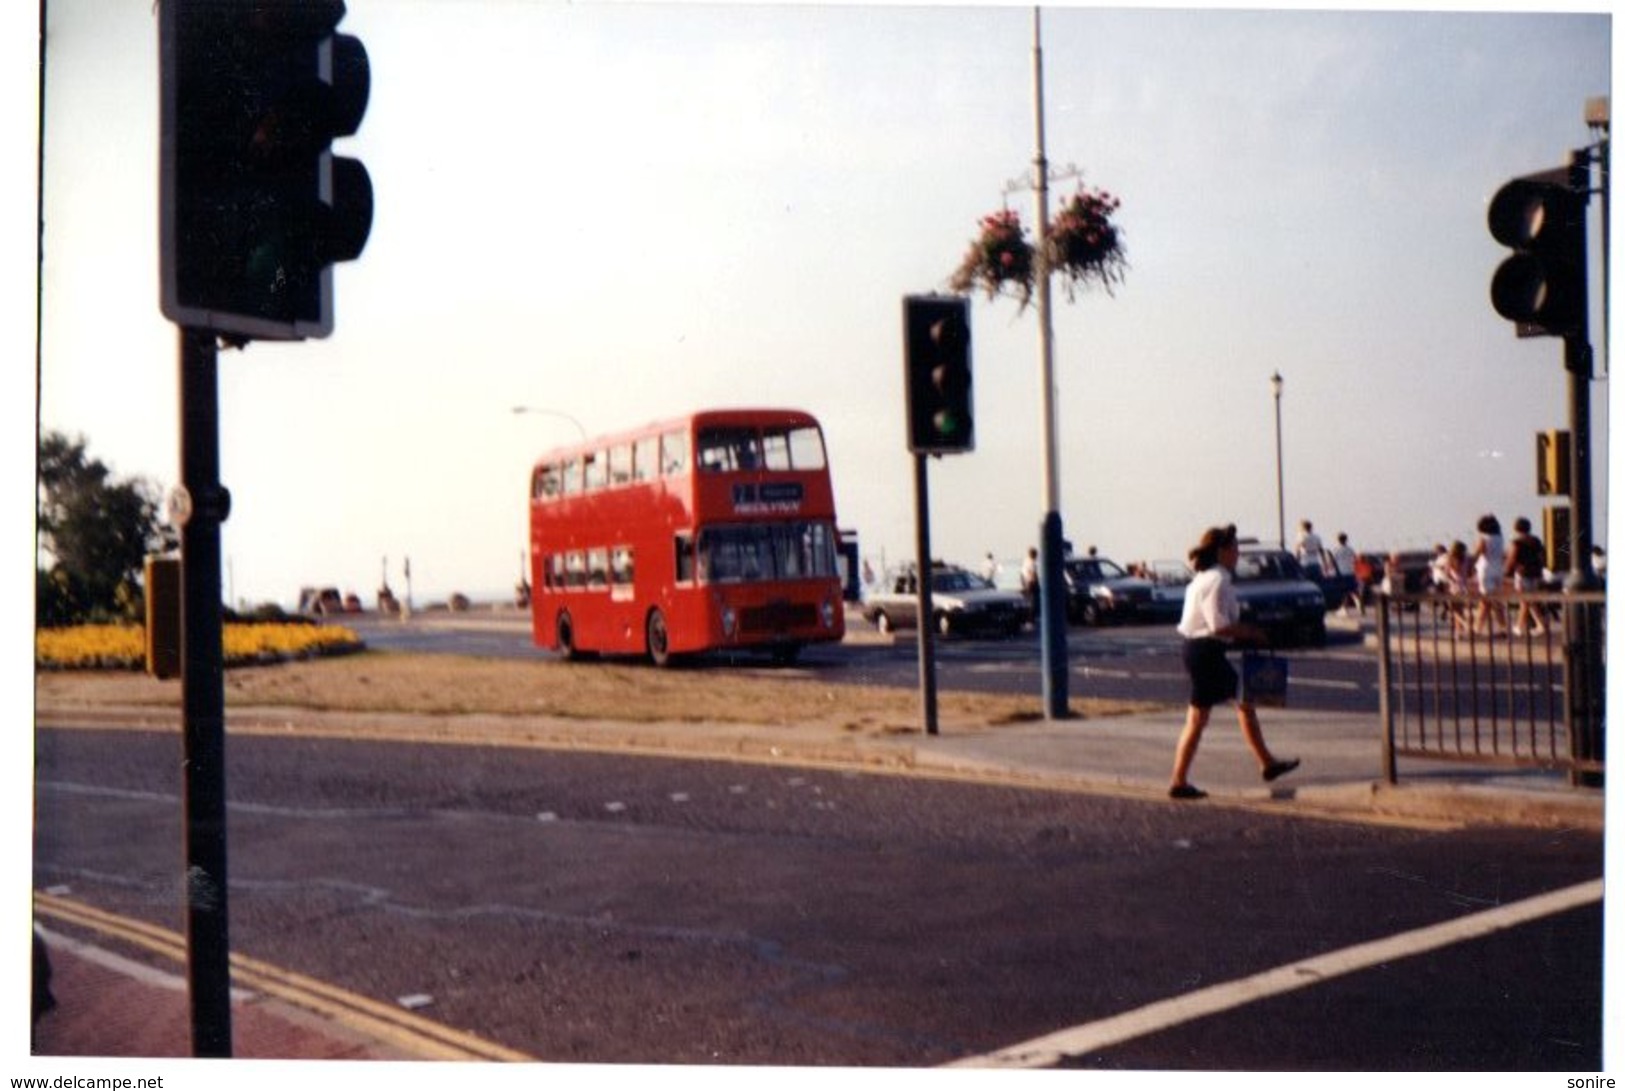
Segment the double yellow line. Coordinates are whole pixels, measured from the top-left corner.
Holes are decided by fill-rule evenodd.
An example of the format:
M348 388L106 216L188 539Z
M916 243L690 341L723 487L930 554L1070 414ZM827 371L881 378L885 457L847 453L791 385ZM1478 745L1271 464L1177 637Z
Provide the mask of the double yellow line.
M358 1033L426 1059L508 1061L530 1061L536 1058L428 1020L389 1004L383 1003L234 952L229 957L233 983L327 1018ZM184 965L188 957L184 938L176 932L142 921L110 913L71 899L36 891L33 897L36 916L63 922L121 941Z

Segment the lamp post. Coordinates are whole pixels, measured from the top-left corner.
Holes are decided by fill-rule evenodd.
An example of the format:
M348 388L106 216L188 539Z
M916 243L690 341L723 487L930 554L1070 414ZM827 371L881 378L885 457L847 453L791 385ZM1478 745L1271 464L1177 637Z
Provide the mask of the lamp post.
M1046 155L1040 8L1033 8L1033 74L1035 135L1034 182L1037 226L1036 273L1040 335L1039 348L1041 379L1041 434L1044 453L1043 491L1044 515L1040 528L1039 555L1039 617L1045 714L1050 721L1068 718L1068 662L1063 568L1064 537L1059 502L1050 274L1047 250L1048 224L1048 163Z
M554 417L566 421L574 426L580 434L581 441L586 442L589 438L587 431L580 421L572 415L561 411L545 408L522 405L512 406L511 412L515 415L538 415Z
M1284 516L1284 483L1282 433L1281 400L1284 381L1278 370L1270 378L1274 401L1276 449L1278 534L1280 548L1284 550L1286 546Z

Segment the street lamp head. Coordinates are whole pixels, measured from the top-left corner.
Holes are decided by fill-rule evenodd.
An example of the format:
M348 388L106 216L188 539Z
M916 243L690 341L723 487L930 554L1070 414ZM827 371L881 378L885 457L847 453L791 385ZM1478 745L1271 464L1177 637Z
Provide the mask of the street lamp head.
M1276 398L1280 398L1283 388L1284 380L1278 371L1271 375L1270 381L1273 393Z

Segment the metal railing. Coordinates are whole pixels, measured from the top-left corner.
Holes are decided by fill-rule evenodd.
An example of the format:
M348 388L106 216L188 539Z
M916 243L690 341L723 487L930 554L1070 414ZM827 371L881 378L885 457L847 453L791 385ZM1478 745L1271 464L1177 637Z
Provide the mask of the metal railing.
M1576 783L1599 783L1604 767L1604 595L1599 592L1527 593L1462 597L1433 594L1383 595L1376 603L1384 779L1397 782L1397 758L1405 757L1568 772Z

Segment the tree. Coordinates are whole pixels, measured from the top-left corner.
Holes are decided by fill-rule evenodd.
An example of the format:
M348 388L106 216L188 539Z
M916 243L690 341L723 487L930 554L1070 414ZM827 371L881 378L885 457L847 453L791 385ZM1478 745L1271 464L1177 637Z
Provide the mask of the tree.
M115 480L106 464L87 455L85 441L50 432L40 440L38 467L38 529L40 545L51 566L36 569L36 621L40 626L110 618L138 619L142 614L142 579L144 559L150 553L175 548L174 534L160 522L158 488L144 479Z

